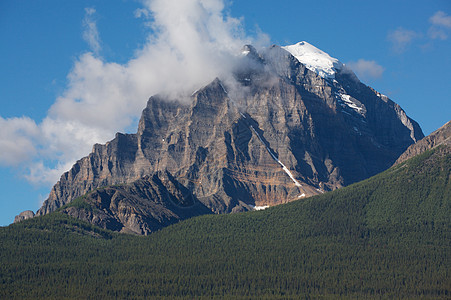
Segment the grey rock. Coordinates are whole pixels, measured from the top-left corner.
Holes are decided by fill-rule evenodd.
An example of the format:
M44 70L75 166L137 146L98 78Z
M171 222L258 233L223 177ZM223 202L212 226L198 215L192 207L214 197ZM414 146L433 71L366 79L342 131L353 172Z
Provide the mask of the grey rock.
M103 145L94 145L92 153L78 161L55 185L37 215L47 214L98 187L132 183L146 176L168 173L214 213L227 213L249 210L254 206L275 205L314 195L362 180L389 168L406 148L424 136L416 122L410 119L397 104L362 83L350 72L339 72L334 81L320 77L309 70L288 52L276 45L260 53L251 47L245 48L247 55L242 57L242 64L236 69L235 76L238 83L217 79L193 94L191 103L166 98L158 95L150 98L142 114L136 134L117 134L115 139ZM129 209L128 220L124 215L120 224L134 232L148 233L137 219L147 212ZM86 214L85 219L95 218Z
M34 212L30 210L26 210L26 211L20 213L19 215L15 216L14 223L17 223L27 219L33 218L35 215L35 213Z
M198 201L196 197L167 172L163 174L156 174L152 176L146 176L132 183L101 188L89 193L79 200L83 202L62 209L61 212L109 230L135 234L145 235L185 219L204 214L208 214L212 212Z
M451 120L444 125L426 137L422 139L416 143L407 148L407 150L399 157L395 163L395 165L399 164L407 160L428 150L432 149L441 145L451 148Z

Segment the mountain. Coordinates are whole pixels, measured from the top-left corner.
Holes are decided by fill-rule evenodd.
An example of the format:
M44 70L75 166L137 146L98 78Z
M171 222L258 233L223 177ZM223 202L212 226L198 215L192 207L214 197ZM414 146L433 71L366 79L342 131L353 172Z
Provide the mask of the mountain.
M132 183L101 188L95 190L80 198L75 199L63 207L59 211L103 228L120 232L146 235L157 230L185 219L205 214L211 214L210 210L197 200L195 196L186 188L175 180L171 175L167 174L156 174L151 177L146 176Z
M422 139L416 143L410 146L397 160L395 164L398 164L406 160L424 152L428 150L432 149L441 145L445 145L447 147L451 147L451 120L444 125L426 137Z
M397 104L364 84L343 64L306 42L286 47L273 46L258 52L252 45L244 47L232 77L217 78L206 86L196 91L188 98L172 99L163 95L151 96L142 114L136 134L117 134L113 140L103 145L96 144L90 154L80 160L54 185L48 198L37 212L38 216L50 213L79 197L100 187L133 183L146 176L157 174L169 174L214 213L226 213L251 210L257 207L277 205L339 188L372 176L390 167L408 146L424 137L417 123L409 118Z
M151 299L297 299L301 298L402 299L449 299L451 276L449 265L451 250L451 150L447 147L439 146L389 169L369 179L335 191L259 211L234 214L201 216L181 222L145 237L113 233L57 212L31 219L0 229L0 299L92 298Z

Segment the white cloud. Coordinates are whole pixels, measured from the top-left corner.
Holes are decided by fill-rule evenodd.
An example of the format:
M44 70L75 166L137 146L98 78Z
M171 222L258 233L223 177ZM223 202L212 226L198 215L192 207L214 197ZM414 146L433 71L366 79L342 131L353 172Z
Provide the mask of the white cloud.
M442 11L438 11L432 16L431 16L429 20L432 25L431 26L428 31L428 36L432 39L436 39L445 40L449 37L447 32L451 27L451 16L449 16L445 13Z
M449 32L451 31L451 17L442 11L438 11L429 18L430 26L426 34L421 32L417 32L412 30L405 29L401 27L388 33L387 39L392 43L392 50L396 53L400 54L404 53L414 40L422 40L423 45L419 45L421 49L426 49L432 47L433 40L447 40L449 36Z
M23 176L29 181L29 182L37 186L44 186L42 185L48 186L56 183L55 179L58 179L63 173L71 168L73 164L68 162L64 163L57 163L57 165L50 168L42 161L38 161L36 162L32 162L29 168L29 172Z
M149 17L150 13L147 9L141 8L139 8L135 10L134 13L135 18L136 18L147 17L145 18Z
M37 152L36 145L36 140L39 136L39 131L38 127L34 121L27 117L5 119L0 116L0 165L7 166L15 166L23 162L29 161Z
M346 66L350 68L356 73L358 77L364 80L372 79L376 79L381 77L385 69L383 67L373 60L368 60L360 59L357 61L353 61L346 63Z
M437 28L433 26L431 27L430 27L428 31L428 35L431 39L435 39L446 40L448 37L447 33L442 29Z
M84 37L92 51L80 55L68 77L68 86L51 107L45 119L39 124L28 118L0 119L0 150L1 154L0 163L4 165L16 165L24 162L29 169L26 178L32 182L40 184L54 184L62 173L68 170L76 160L88 154L95 143L103 143L113 138L115 132L122 132L139 117L149 97L157 93L166 93L174 95L187 94L214 79L229 72L242 46L249 42L260 43L245 36L240 19L233 18L224 14L224 0L145 0L139 12L135 11L135 15L151 23L153 34L149 35L145 45L136 51L135 56L124 64L109 62L98 56L100 49L100 39L94 19L95 9L87 7L84 21ZM263 34L258 34L267 42L268 38Z
M430 21L433 25L440 26L448 28L451 28L451 16L448 16L445 12L441 11L437 11L430 19Z
M98 54L101 49L100 42L99 31L98 33L97 25L94 19L93 18L96 11L94 8L85 8L85 17L83 21L83 27L84 29L83 34L83 38L88 44L91 49L94 53Z
M388 40L392 43L392 50L397 53L402 53L406 51L408 46L412 43L413 40L421 36L421 35L414 31L405 29L401 27L399 27L399 28L393 31L389 32L388 36Z

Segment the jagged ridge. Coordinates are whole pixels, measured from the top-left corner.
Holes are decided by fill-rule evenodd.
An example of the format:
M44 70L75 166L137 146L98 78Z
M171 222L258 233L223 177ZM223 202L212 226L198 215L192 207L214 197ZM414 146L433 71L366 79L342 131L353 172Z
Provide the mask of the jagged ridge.
M62 176L37 214L46 214L98 187L133 182L145 176L166 171L187 188L206 206L214 212L221 213L248 210L254 206L276 205L341 187L369 177L388 168L408 146L424 136L416 122L410 119L397 104L363 84L349 70L337 71L334 79L321 77L307 68L287 51L276 45L259 53L251 46L247 46L240 67L236 69L235 78L240 84L238 88L229 81L217 79L192 95L192 102L188 103L156 96L150 98L143 112L136 134L117 134L115 139L105 145L95 145L91 154L77 162L71 170Z

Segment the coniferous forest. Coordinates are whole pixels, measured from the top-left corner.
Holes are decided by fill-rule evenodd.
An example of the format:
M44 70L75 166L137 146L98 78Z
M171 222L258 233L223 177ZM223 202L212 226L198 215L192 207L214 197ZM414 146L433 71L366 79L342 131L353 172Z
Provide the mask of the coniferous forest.
M210 215L189 219L145 237L120 234L104 230L57 212L0 228L0 299L99 299L104 298L135 299L144 298L197 299L232 298L236 299L363 298L415 298L450 299L451 293L451 156L445 148L439 147L407 161L367 180L333 192L260 211L225 215Z

